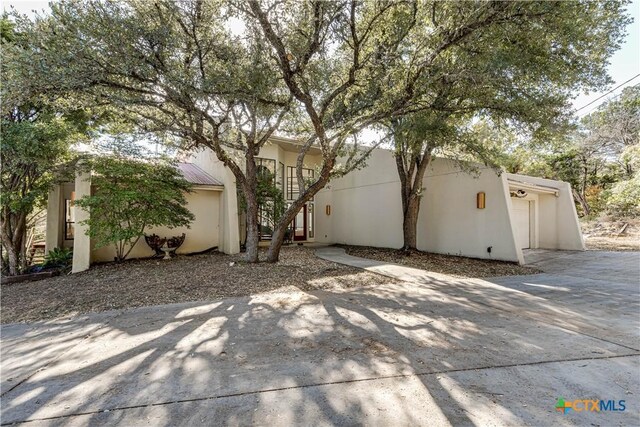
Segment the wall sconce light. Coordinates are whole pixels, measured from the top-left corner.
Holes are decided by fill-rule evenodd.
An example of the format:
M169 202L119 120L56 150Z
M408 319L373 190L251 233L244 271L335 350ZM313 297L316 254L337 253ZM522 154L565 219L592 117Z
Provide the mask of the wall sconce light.
M331 213L331 205L326 205L325 208L325 212L328 217Z
M477 195L477 208L480 209L485 209L486 199L485 192L478 192Z

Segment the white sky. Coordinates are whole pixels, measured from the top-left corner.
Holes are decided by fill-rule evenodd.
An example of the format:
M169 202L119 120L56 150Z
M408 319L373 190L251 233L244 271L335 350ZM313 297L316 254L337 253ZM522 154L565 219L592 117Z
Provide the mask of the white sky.
M627 35L624 43L621 48L611 57L608 70L614 82L609 89L597 93L581 94L577 94L573 102L574 109L578 109L589 103L620 84L640 73L640 0L633 0L628 9L634 21L627 29ZM0 0L3 10L8 10L12 5L19 13L32 14L34 9L39 11L49 9L49 0ZM619 94L624 87L631 85L640 83L640 77L637 78L591 105L577 113L581 116L585 115L596 109L598 105Z

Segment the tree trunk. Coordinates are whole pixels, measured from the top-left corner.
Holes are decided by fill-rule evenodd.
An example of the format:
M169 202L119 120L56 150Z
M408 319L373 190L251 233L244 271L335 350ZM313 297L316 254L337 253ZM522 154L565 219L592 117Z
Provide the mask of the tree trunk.
M285 212L281 218L277 222L272 235L272 239L268 251L266 261L272 263L279 261L279 254L284 242L285 233L290 224L294 219L298 212L310 198L299 199L294 202Z
M573 193L574 199L575 202L579 203L583 211L583 216L588 216L591 212L590 207L587 201L585 196L582 193L575 189L573 189Z
M334 164L333 160L326 162L317 181L303 192L302 187L299 182L300 194L298 199L293 202L276 223L267 255L266 261L270 263L278 262L280 251L284 242L285 233L290 224L303 206L309 201L329 182L330 174Z
M21 256L25 251L23 247L25 242L25 236L26 214L22 213L17 214L8 212L3 212L3 216L2 220L1 229L2 244L7 252L7 257L9 268L9 275L13 276L21 273L23 268Z
M19 253L11 244L7 244L5 247L7 254L8 263L9 271L9 275L12 276L19 274Z
M274 263L279 260L279 254L283 244L284 240L285 233L289 223L284 226L276 227L272 235L272 240L268 250L266 262Z
M404 211L403 224L403 240L404 238L403 250L407 251L410 250L417 250L417 227L420 204L420 197L413 195L407 201L407 206Z
M245 260L250 263L256 263L259 261L258 248L260 238L258 224L258 217L259 209L257 197L257 176L255 160L253 153L249 150L246 154L245 174L246 178L243 183L242 188L246 204L246 245Z
M402 250L408 251L413 250L417 250L417 224L418 222L423 181L427 168L430 163L432 150L430 147L426 147L423 152L413 156L411 160L407 161L408 156L404 153L400 153L396 155L396 164L401 184L401 196L403 212L403 245Z
M255 192L246 191L244 196L246 203L246 241L245 246L246 250L245 257L245 261L253 263L258 262L259 229L258 228L258 207L257 198Z

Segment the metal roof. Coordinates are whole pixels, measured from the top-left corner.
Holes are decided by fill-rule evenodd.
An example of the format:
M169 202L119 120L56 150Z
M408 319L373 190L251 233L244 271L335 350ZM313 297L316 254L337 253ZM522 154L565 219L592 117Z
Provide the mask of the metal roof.
M192 163L178 163L177 166L179 170L185 179L189 182L195 185L223 186L223 184L202 169L196 165Z

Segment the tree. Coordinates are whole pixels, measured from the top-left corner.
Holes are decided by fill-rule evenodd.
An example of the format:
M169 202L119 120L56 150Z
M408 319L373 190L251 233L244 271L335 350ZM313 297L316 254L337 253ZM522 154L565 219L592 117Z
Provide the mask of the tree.
M265 232L265 228L269 230L268 234L271 235L275 224L284 212L286 203L283 192L276 183L275 174L270 171L265 167L260 166L257 173L256 200L259 211L259 230L261 237ZM246 214L246 202L243 191L238 193L240 209ZM245 247L246 245L246 233L245 235Z
M490 3L442 3L433 4L432 13L421 22L427 30L437 33L438 28L467 28L474 21L470 35L446 51L434 65L429 81L424 83L423 109L391 123L395 145L396 162L401 183L401 194L404 216L404 249L416 249L417 221L425 173L436 150L470 154L486 164L497 165L496 145L480 143L482 139L470 132L469 120L482 118L507 127L526 125L530 134L540 133L563 124L569 93L577 88L598 87L608 81L605 70L606 60L618 44L622 35L620 25L627 21L619 4L528 2L495 5Z
M267 12L258 4L191 1L175 2L166 0L155 2L60 2L52 5L51 17L39 17L33 22L16 17L33 49L29 52L7 52L8 62L29 75L35 90L54 90L82 95L97 102L113 105L146 130L172 133L186 141L186 148L208 146L232 172L245 197L247 206L247 260L257 261L258 228L257 175L254 156L285 120L296 133L304 135L297 162L300 197L290 205L277 223L268 256L268 261L277 261L285 230L299 209L332 178L361 166L370 148L361 153L357 146L346 147L350 137L379 118L400 113L416 93L415 83L426 67L406 78L402 85L406 90L391 91L393 76L403 72L394 68L394 62L411 45L403 42L414 25L415 5L407 2L389 3L338 3L317 1L277 3ZM323 162L316 181L307 184L301 175L305 156L313 143L321 149ZM246 28L238 35L231 31L230 18L238 19ZM345 154L345 161L339 165L336 159ZM415 52L416 59L430 52Z
M266 260L277 261L286 230L298 211L331 179L362 166L368 154L381 140L363 148L356 137L362 129L432 105L434 86L453 86L459 74L444 66L460 56L474 57L474 50L462 50L464 43L484 44L484 57L492 53L487 47L497 40L510 39L520 26L530 29L551 22L572 34L571 25L598 10L604 23L596 23L588 62L572 64L580 70L590 66L598 69L602 39L599 29L618 23L618 3L581 3L467 2L461 3L401 1L397 2L264 1L234 2L161 0L154 2L60 2L52 6L51 17L40 17L33 23L20 20L34 48L28 54L8 57L31 75L34 87L78 93L116 106L146 129L173 133L188 141L187 147L208 146L232 172L247 201L247 260L257 261L258 223L256 154L273 133L285 127L304 139L296 157L299 193L276 223ZM517 73L501 65L502 57L497 55L476 75L463 74L468 83L498 67L504 79L530 80L525 72ZM534 46L571 54L585 45L583 38L568 44L569 35L555 42L550 35ZM304 157L313 144L321 151L322 162L312 182L305 182L303 171ZM517 99L520 93L493 89L495 97ZM516 42L503 52L517 55L521 46ZM547 67L552 80L562 68ZM242 23L242 31L234 33L231 23ZM524 58L536 58L537 52L532 48Z
M571 184L574 199L579 213L584 216L594 216L606 209L613 216L623 216L633 211L632 207L635 203L633 187L640 163L639 147L640 117L640 86L625 88L620 96L603 104L592 113L562 131L555 131L541 136L537 141L529 137L514 138L514 134L497 129L493 126L483 126L486 140L498 141L504 154L497 162L509 172L518 173L565 181Z
M626 155L633 146L640 144L640 84L623 89L619 97L603 104L594 112L588 115L582 120L582 124L588 133L584 145L596 147L599 155L615 158L619 164L627 178L632 178L634 172L632 156Z
M85 133L89 116L81 111L64 111L54 101L43 96L36 96L23 88L17 75L2 66L2 104L0 122L1 177L0 214L0 235L9 275L16 275L25 270L28 259L27 246L34 219L44 204L49 190L52 184L65 176L72 158L70 146ZM15 45L16 35L12 24L6 18L0 19L3 51L6 46Z
M171 228L182 226L188 226L195 216L186 208L185 193L190 191L191 185L183 179L179 171L172 165L157 161L147 162L110 156L94 158L88 165L92 173L91 183L95 190L92 195L82 197L74 202L77 206L90 212L90 218L84 222L88 227L88 235L96 240L96 247L114 245L116 252L116 261L122 261L126 258L148 227L165 226Z
M2 155L1 183L2 187L1 202L1 223L0 227L3 249L6 251L10 276L18 274L26 268L26 240L29 229L29 220L37 206L42 206L52 184L63 176L64 166L71 158L69 147L70 141L76 133L76 128L51 112L34 106L21 106L3 114L0 134Z
M169 134L182 141L185 150L208 146L235 175L237 184L245 196L248 222L247 261L257 261L258 234L256 189L258 182L254 157L277 128L290 109L290 99L267 61L263 61L264 47L250 35L244 36L234 35L226 24L232 16L228 5L222 2L202 1L177 2L165 0L156 2L78 2L64 1L52 5L51 16L36 18L34 22L20 16L14 16L22 35L21 42L31 47L29 51L14 49L5 52L7 66L30 78L32 91L71 94L90 104L112 105L122 120L132 122L144 132Z

